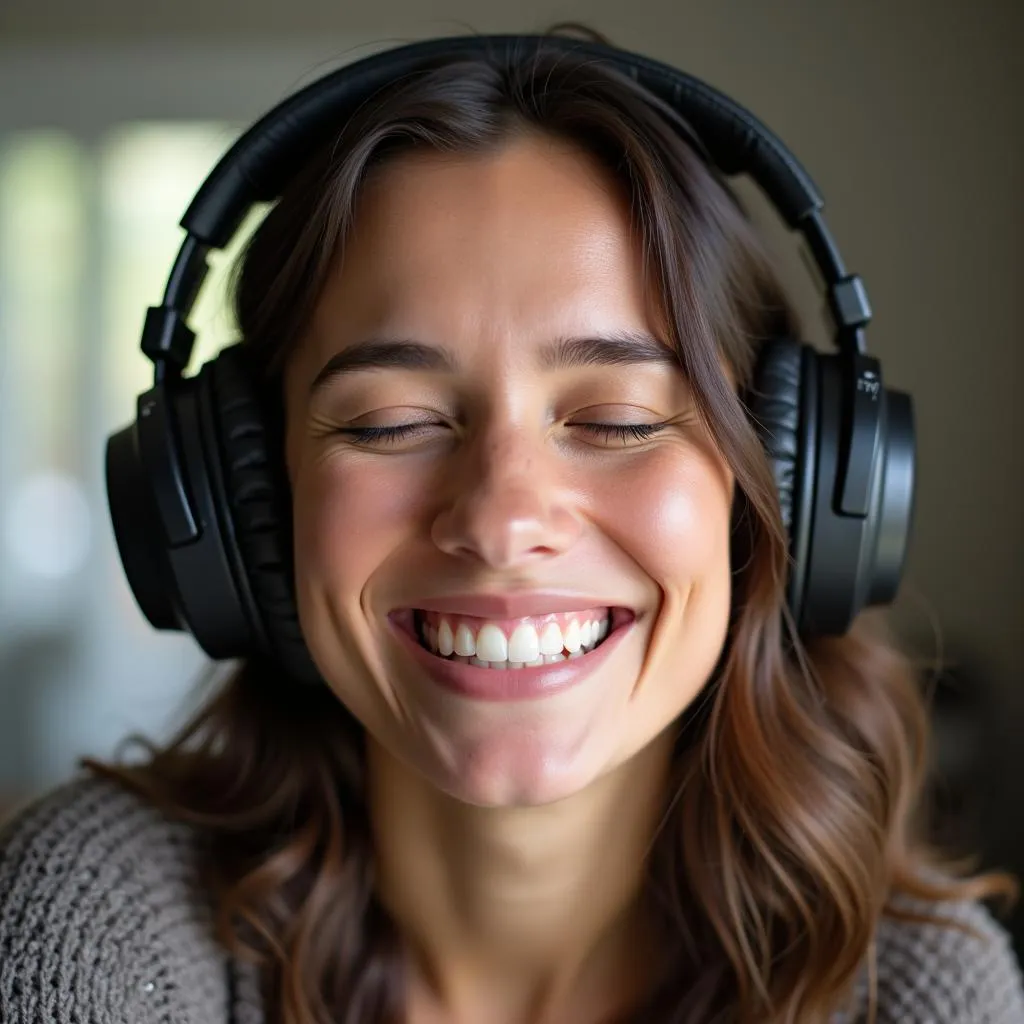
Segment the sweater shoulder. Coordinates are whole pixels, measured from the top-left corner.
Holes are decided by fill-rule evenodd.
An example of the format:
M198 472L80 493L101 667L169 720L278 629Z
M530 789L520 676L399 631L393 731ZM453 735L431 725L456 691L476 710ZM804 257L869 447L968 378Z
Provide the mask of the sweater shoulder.
M107 780L83 776L23 806L0 827L0 1021L78 1020L106 1024L173 1021L187 1024L228 1020L227 959L214 939L211 909L197 878L201 846L198 834L186 824L170 821L140 797Z
M1008 933L984 904L967 900L931 902L901 898L892 902L896 911L935 920L910 920L886 914L878 924L876 944L876 977L879 1024L1024 1024L1024 979Z

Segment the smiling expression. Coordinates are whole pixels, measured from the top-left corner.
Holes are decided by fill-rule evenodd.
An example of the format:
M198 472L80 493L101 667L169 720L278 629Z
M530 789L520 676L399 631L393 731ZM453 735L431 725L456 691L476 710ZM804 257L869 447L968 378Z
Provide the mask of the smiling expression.
M674 722L708 680L724 644L730 603L729 527L733 480L700 419L686 380L658 325L657 305L644 278L626 197L594 160L565 143L528 135L487 154L400 156L377 170L360 197L353 231L287 368L287 464L293 491L297 601L307 645L329 685L381 746L449 794L476 805L542 804L574 793L631 758ZM522 661L554 621L564 642L560 663ZM501 653L513 668L481 667L451 648L453 641L470 633L489 666ZM573 617L587 630L594 653L566 657Z

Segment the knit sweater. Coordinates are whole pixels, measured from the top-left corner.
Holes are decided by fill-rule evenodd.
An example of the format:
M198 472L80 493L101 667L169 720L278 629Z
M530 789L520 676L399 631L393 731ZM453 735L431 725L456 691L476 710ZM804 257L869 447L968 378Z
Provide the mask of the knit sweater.
M0 1024L268 1024L257 970L229 956L214 939L210 901L197 881L201 841L191 826L168 820L141 799L106 781L85 777L67 784L30 803L0 828ZM878 1024L1024 1024L1024 984L1005 931L981 905L964 902L926 908L970 924L982 935L979 939L947 927L882 920L877 939ZM866 1019L863 1007L848 1020L856 1024Z

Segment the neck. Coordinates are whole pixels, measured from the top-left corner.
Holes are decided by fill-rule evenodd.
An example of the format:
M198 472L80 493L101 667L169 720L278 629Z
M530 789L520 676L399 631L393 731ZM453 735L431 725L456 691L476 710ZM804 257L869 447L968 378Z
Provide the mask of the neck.
M370 808L374 832L378 894L405 936L413 957L412 998L425 1008L415 1019L570 1022L606 1019L610 1009L625 1008L641 995L638 986L651 967L650 930L641 902L646 857L663 812L671 747L671 738L665 734L632 759L570 798L540 807L482 808L455 801L369 739L368 745Z

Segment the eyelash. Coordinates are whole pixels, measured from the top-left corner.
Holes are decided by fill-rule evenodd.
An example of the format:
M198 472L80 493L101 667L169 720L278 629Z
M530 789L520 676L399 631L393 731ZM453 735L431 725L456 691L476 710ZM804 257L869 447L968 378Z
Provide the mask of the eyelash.
M338 428L336 432L351 438L355 444L371 444L377 442L393 443L430 424L419 423L390 426L355 428ZM631 438L640 441L645 441L667 426L666 422L650 424L607 424L593 423L571 424L608 439L616 438L625 442Z

